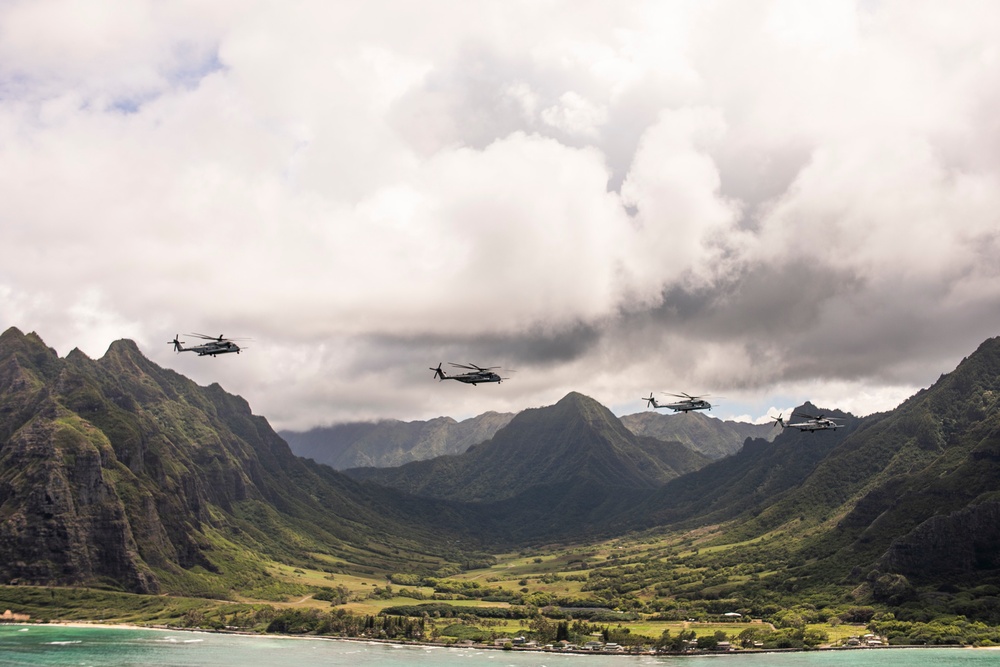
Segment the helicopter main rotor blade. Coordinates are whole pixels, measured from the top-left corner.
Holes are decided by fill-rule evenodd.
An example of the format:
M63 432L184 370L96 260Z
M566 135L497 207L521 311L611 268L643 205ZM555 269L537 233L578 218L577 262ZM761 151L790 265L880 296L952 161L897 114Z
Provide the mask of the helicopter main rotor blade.
M481 367L477 365L469 363L471 364L468 367L480 372L485 372L501 368L499 366L487 367Z

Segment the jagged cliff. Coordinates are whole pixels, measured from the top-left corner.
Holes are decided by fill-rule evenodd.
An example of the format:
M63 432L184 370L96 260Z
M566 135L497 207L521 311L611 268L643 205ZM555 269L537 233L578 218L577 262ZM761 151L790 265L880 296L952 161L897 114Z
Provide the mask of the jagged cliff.
M125 475L129 470L118 462L111 444L101 431L63 406L60 397L75 390L80 382L73 370L76 360L63 363L33 334L24 336L12 329L0 336L0 495L0 568L3 580L27 583L76 583L105 579L121 583L129 589L144 592L157 592L159 583L141 557L124 502L108 479L114 474ZM164 528L154 520L154 533Z
M132 341L115 341L102 359L92 360L76 349L62 360L35 335L9 328L0 338L0 577L0 582L109 585L143 593L169 589L224 596L227 583L259 575L265 558L305 562L313 552L353 559L364 553L369 562L389 568L409 566L408 551L434 554L443 526L434 524L435 508L409 504L394 492L362 486L339 474L296 457L262 417L253 415L247 402L216 385L202 387L147 360Z

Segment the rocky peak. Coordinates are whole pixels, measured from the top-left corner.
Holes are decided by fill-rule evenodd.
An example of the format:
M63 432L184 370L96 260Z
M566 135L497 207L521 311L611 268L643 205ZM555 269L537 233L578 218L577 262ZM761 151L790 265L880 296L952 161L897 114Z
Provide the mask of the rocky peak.
M136 343L129 339L119 339L111 343L106 354L116 356L125 356L131 358L144 358Z
M16 355L21 365L47 376L57 373L60 362L58 355L54 349L47 347L40 337L34 333L24 334L14 327L9 327L0 337L0 361Z

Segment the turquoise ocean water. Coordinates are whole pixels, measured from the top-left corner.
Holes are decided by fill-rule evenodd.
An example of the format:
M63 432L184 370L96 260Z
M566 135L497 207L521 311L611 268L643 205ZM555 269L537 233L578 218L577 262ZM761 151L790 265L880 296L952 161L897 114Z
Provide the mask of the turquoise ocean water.
M164 666L248 667L265 666L310 667L314 665L400 667L630 667L666 665L733 667L968 667L1000 666L1000 651L963 649L876 649L844 651L684 657L577 655L394 645L353 641L229 635L149 630L0 625L0 666L60 666L85 667Z

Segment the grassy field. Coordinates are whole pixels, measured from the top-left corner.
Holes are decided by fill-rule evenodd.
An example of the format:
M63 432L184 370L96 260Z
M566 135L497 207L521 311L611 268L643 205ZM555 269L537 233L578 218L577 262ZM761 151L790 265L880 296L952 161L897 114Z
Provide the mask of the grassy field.
M53 589L37 587L0 586L0 606L32 615L32 620L53 621L95 621L144 625L184 625L191 614L204 615L233 603L221 601L165 596L147 596L88 589ZM720 632L733 638L748 627L760 627L760 623L664 621L640 620L609 624L594 625L627 628L632 635L658 639L666 629L674 636L683 631L692 631L698 636L710 636ZM388 606L413 604L419 602L409 598L394 597L387 599L372 599L334 606L328 602L311 599L265 603L278 609L309 608L325 611L340 608L359 614L376 614ZM467 624L497 637L515 637L529 631L530 619L481 619ZM855 625L812 624L808 627L827 632L831 643L865 633L864 627ZM486 603L476 600L451 600L447 603L454 606L507 606L503 603ZM460 620L447 618L432 619L430 627L436 627L439 633ZM371 586L376 584L356 578L354 582ZM287 576L298 575L292 570Z
M734 587L779 571L759 566L753 571L747 558L760 543L778 534L734 544L717 544L718 528L709 526L686 534L631 536L583 546L552 546L496 555L492 565L426 581L440 584L437 590L416 576L410 586L392 584L387 573L338 557L313 553L313 567L258 560L266 571L266 584L256 581L254 589L230 590L228 601L192 597L138 596L115 592L0 586L0 606L44 620L98 620L144 624L186 623L236 603L259 609L262 604L281 612L325 613L341 610L362 616L375 616L388 607L436 603L459 607L511 607L509 602L484 600L479 598L508 596L521 600L579 600L587 602L581 606L613 608L647 610L622 616L631 620L588 621L590 630L606 628L656 640L667 630L674 637L685 630L700 636L724 635L732 639L748 628L774 629L768 622L730 622L721 617L723 612L735 611L725 598ZM437 634L449 627L460 636L513 637L530 631L530 619L484 618L471 612L442 613L426 619ZM841 624L832 612L827 615L834 623L809 623L806 628L824 633L832 644L865 632L864 626ZM682 601L673 615L676 620L651 620L650 605L675 596ZM609 582L629 590L620 599L602 598ZM710 614L705 600L718 600ZM253 591L266 591L268 599L255 596ZM462 585L475 583L479 588L463 589ZM448 591L471 593L466 597Z
M863 625L843 623L834 625L827 623L825 624L811 624L806 627L810 628L814 628L827 633L830 644L835 644L843 641L851 637L859 637L870 631Z
M530 552L499 554L495 564L490 567L464 572L448 578L460 581L477 582L480 586L512 591L543 592L566 596L585 595L585 578L589 568L610 564L623 559L663 558L665 553L678 546L677 540L660 539L630 542L617 540L584 548L542 549ZM345 586L353 596L347 604L333 606L328 602L307 597L272 604L284 608L304 607L325 610L341 608L357 614L377 614L386 607L412 605L433 602L434 589L426 586L405 587L422 595L424 600L401 596L371 597L378 589L384 590L388 582L383 578L351 571L350 564L340 562L338 574L274 563L268 568L272 576L285 581L320 587ZM761 627L761 622L661 621L643 619L611 623L615 627L627 628L631 634L657 639L667 630L674 636L683 631L692 631L698 636L713 636L720 632L733 639L748 627ZM468 623L469 627L479 629L494 636L517 636L529 630L529 619L478 619ZM810 628L821 630L834 642L864 632L860 626L819 624L810 624ZM456 607L510 606L503 602L492 602L475 599L445 599L440 601ZM431 621L439 633L449 626L457 627L455 618L442 618ZM695 554L694 550L687 548L679 553L687 558ZM726 546L709 547L710 552L726 551ZM693 568L679 567L681 572L692 572ZM391 586L395 592L404 587ZM599 626L610 624L594 623Z

